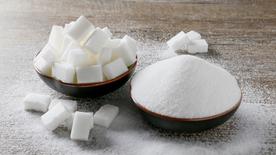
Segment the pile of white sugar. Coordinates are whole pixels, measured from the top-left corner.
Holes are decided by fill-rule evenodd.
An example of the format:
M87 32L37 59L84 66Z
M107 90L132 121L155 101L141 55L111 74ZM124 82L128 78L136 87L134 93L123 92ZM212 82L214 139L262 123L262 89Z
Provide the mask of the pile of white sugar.
M224 69L194 56L187 56L182 55L158 62L145 68L134 76L131 83L132 88L131 93L133 99L142 106L153 112L172 117L181 118L198 118L210 116L218 114L228 110L237 104L241 97L241 91L235 78L228 72Z

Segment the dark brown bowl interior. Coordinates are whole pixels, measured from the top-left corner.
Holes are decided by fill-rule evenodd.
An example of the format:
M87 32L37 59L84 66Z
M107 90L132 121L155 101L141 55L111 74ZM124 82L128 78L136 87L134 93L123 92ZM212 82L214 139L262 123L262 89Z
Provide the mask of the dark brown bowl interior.
M59 92L69 96L80 97L97 97L105 95L113 91L114 91L124 85L130 78L134 72L137 64L137 61L128 67L128 71L113 79L104 81L105 82L89 83L76 84L74 83L66 83L59 80L53 77L42 74L38 69L34 66L36 72L43 81L51 88Z
M153 112L149 110L137 102L136 102L131 93L131 87L130 89L130 94L133 101L136 106L140 111L146 121L147 121L154 126L160 128L167 130L178 132L184 132L191 133L203 131L208 129L213 128L224 123L226 121L234 114L240 105L242 96L240 99L233 107L221 113L211 116L199 118L177 118L164 115Z

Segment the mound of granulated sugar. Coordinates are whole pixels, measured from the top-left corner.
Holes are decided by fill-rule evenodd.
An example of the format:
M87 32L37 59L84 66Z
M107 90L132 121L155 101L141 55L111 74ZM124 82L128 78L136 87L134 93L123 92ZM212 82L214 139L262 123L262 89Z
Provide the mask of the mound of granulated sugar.
M132 88L131 93L133 99L142 106L153 112L172 117L183 118L199 118L218 114L229 109L239 102L241 95L241 91L235 78L228 72L224 69L199 58L192 56L178 56L158 62L145 68L134 76L131 83Z

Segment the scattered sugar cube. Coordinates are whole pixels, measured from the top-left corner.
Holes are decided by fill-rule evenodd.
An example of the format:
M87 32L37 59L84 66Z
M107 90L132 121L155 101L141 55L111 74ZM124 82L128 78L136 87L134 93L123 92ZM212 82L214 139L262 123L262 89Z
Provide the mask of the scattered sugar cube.
M74 116L72 128L70 138L74 140L78 140L87 141L89 137L90 129L93 128L93 113L85 112L80 112L76 111Z
M137 41L131 37L127 35L126 35L121 39L123 40L128 44L134 53L134 55L136 55L137 49Z
M64 37L63 28L62 26L53 25L51 30L48 42L58 53L61 49Z
M94 53L100 53L105 46L105 43L108 41L109 37L106 33L99 28L96 28L94 32L91 35L87 41L84 46L90 51Z
M68 59L67 57L67 62L71 64L75 67L80 67L88 65L90 63L89 60L88 54L83 50L80 48L75 48L77 49L73 49L69 50Z
M77 109L77 102L72 100L60 99L53 99L50 104L48 109L50 110L52 108L56 105L60 103L61 103L66 107L68 111L73 112L75 112Z
M31 110L41 112L46 112L48 109L48 107L51 101L51 97L48 95L44 95L35 93L31 93L29 94L25 97L23 101L25 110Z
M120 75L127 71L128 69L123 60L121 59L123 58L119 58L115 60L108 64L106 64L103 68L103 72L107 79L109 80L115 78Z
M107 27L105 27L101 30L104 32L108 35L109 38L112 37L112 34L109 28Z
M75 113L71 113L71 116L64 121L64 127L65 127L70 130L72 129L73 122L74 116Z
M53 63L51 62L47 62L43 57L39 57L39 58L35 60L34 65L39 71L40 72L45 75L46 75L50 76L51 74L51 70Z
M136 48L134 49L130 46L128 41L122 39L119 45L116 49L113 49L113 60L119 58L119 57L122 58L126 65L129 66L135 62L136 60Z
M90 23L88 19L86 17L82 16L80 16L68 30L67 32L69 36L73 38L75 40L79 42L80 42L86 39L88 35L90 35L91 32L95 29L92 23Z
M167 44L170 48L171 49L174 51L181 50L186 50L187 46L187 45L189 42L190 41L187 35L188 34L186 34L182 31L180 32L169 40L168 39Z
M198 32L194 31L188 31L190 32L186 33L189 39L190 40L201 39L201 36Z
M53 130L55 129L63 122L72 115L71 114L67 109L66 109L62 103L59 103L52 108L46 113L41 116L41 120L44 125L47 129L52 131Z
M68 83L72 83L74 82L75 72L75 67L74 69L73 65L66 63L54 63L53 67L52 68L52 73L53 77L54 77L62 81L63 82Z
M101 53L99 53L97 60L97 64L99 64L103 65L107 63L111 60L112 56L112 49L110 48L105 47L105 49L104 47Z
M188 53L203 53L208 52L208 45L206 41L207 40L201 39L197 39L199 40L192 40L188 45Z
M103 77L102 66L100 65L92 65L90 66L82 67L78 67L76 68L77 82L80 83L88 83L97 82L101 82L103 81Z
M35 60L35 61L42 57L45 58L43 59L50 63L54 63L56 59L56 51L48 42L43 48L39 54L37 56Z
M103 106L95 113L94 118L94 123L98 125L103 126L107 128L109 127L112 122L118 114L119 112L119 108L116 106L108 104L107 104Z

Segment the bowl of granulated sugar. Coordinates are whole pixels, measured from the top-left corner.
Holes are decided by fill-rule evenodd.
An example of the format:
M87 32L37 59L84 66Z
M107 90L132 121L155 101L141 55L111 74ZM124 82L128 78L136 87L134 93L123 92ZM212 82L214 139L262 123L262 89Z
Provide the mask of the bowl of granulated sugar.
M226 121L233 115L238 108L240 104L242 96L241 90L234 76L224 69L216 65L194 56L185 55L181 55L155 63L147 67L135 74L131 81L131 97L135 104L141 112L144 118L154 126L169 130L183 132L197 132L213 128L224 123Z

